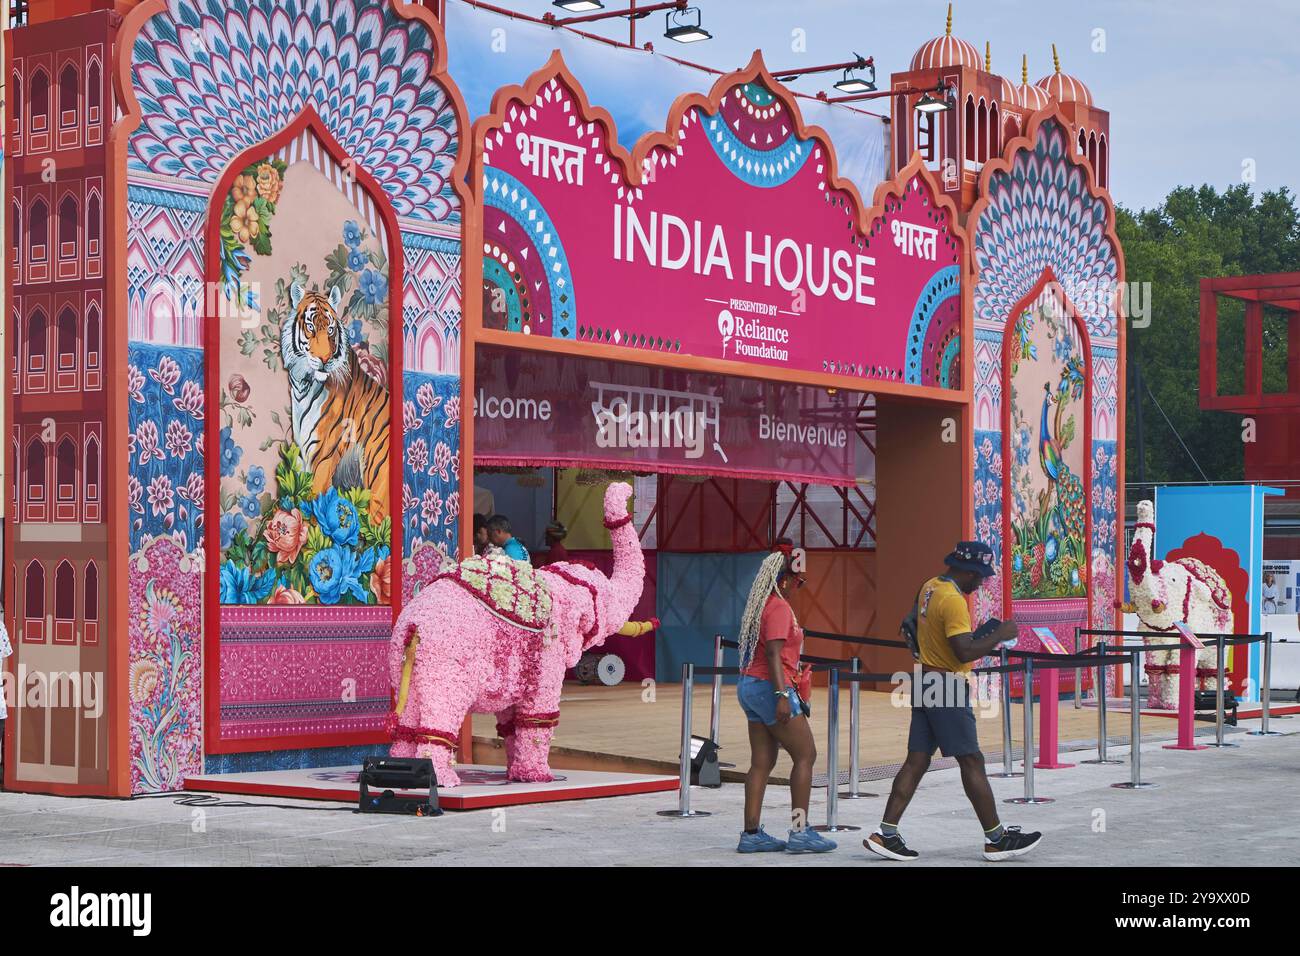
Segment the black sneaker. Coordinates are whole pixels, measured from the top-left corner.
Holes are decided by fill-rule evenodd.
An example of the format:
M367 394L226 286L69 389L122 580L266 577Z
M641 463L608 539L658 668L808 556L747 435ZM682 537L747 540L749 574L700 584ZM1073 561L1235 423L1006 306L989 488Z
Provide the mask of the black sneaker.
M995 843L986 841L983 852L984 858L989 861L1002 861L1025 855L1041 842L1042 834L1038 832L1022 833L1020 826L1006 826L1001 839Z
M920 855L917 851L910 849L899 835L885 836L878 829L862 842L864 847L879 856L896 861L910 861L916 859Z

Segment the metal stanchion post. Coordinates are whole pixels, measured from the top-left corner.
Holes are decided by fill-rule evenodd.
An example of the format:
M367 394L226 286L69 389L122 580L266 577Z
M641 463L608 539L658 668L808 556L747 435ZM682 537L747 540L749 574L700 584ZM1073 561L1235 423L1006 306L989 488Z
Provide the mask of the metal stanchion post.
M1003 768L1001 772L988 773L988 777L1003 778L1013 778L1022 775L1014 771L1012 765L1012 728L1010 682L1009 672L1000 672L1003 734ZM1001 666L1006 667L1008 663L1008 651L1004 646L999 653Z
M694 678L694 663L683 663L682 686L682 715L680 764L679 801L679 808L657 812L660 816L681 817L710 816L709 812L692 810L690 806L692 705Z
M861 827L839 824L837 817L838 786L839 698L839 688L838 669L833 667L828 671L828 735L827 758L827 823L811 829L823 832L833 832L857 830Z
M1074 694L1074 709L1080 709L1082 706L1082 696L1083 692L1082 683L1083 670L1082 666L1076 666L1075 671ZM1075 639L1073 647L1073 653L1078 654L1080 651L1081 628L1075 627Z
M848 792L838 794L841 799L857 799L877 796L877 794L860 791L859 779L860 775L860 695L861 681L856 680L852 682L850 701L850 775ZM856 674L862 673L860 657L854 656L851 660L851 673Z
M1261 726L1259 730L1248 731L1248 734L1256 736L1281 735L1281 733L1269 730L1270 712L1271 674L1271 654L1272 632L1265 632L1262 655L1261 686L1260 694L1261 702Z
M1038 804L1054 802L1053 798L1036 797L1034 791L1034 760L1033 711L1033 658L1024 658L1024 685L1023 693L1024 705L1024 743L1023 747L1024 761L1024 797L1008 798L1004 802L1015 804Z
M1097 645L1097 652L1099 661L1094 689L1097 693L1098 707L1098 758L1079 761L1088 764L1118 764L1123 762L1108 757L1107 702L1107 681L1105 664L1099 662L1105 659L1107 652L1106 640L1102 638Z
M1130 756L1131 774L1130 781L1111 784L1112 788L1121 789L1141 789L1156 788L1158 784L1141 781L1140 765L1141 761L1140 708L1139 669L1140 655L1138 651L1132 651L1130 655Z
M711 717L710 722L710 738L715 745L719 743L722 677L720 673L715 672L712 677ZM715 668L722 668L723 658L722 634L715 635L714 662Z
M1215 638L1217 659L1216 674L1216 732L1215 741L1209 745L1219 748L1235 748L1238 744L1224 741L1224 701L1225 679L1225 639L1221 635Z

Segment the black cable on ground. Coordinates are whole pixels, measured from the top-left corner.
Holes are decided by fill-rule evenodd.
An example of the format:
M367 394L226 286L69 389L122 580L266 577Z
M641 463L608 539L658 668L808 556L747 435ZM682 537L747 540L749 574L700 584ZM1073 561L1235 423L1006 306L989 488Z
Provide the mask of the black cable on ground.
M314 811L339 812L337 811L360 812L353 806L307 806L273 803L258 803L243 801L231 801L219 799L216 795L192 793L177 797L173 794L157 794L141 796L133 799L150 799L173 798L176 806L211 808L257 808L262 807Z

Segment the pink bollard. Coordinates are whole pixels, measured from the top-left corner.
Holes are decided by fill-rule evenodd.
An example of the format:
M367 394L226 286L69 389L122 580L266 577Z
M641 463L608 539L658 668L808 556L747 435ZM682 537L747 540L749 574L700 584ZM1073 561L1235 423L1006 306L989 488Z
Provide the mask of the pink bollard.
M1207 749L1207 745L1198 745L1194 743L1194 705L1195 691L1196 649L1184 641L1179 650L1179 681L1178 736L1177 743L1164 745L1164 749L1181 750L1196 750Z
M1058 760L1059 696L1059 668L1044 668L1039 673L1040 701L1039 758L1034 764L1035 769L1063 769L1076 766L1071 763L1063 763ZM1026 688L1026 694L1032 693L1032 688Z

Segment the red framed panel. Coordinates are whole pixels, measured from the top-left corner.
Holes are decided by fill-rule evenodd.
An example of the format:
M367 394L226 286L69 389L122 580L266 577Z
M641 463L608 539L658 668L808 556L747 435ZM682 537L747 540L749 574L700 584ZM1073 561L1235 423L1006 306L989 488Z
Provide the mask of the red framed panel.
M45 522L49 520L50 480L51 463L48 443L44 440L41 424L24 426L20 466L22 470L24 508L23 520L29 522Z
M84 126L85 134L85 143L87 147L100 145L103 140L103 112L102 105L105 100L105 71L103 65L103 44L92 44L85 48L86 57Z
M13 58L10 79L9 101L10 105L9 139L6 148L12 158L23 155L24 112L26 104L26 86L24 70L24 57Z
M206 222L205 272L211 288L221 281L219 213L237 174L252 162L264 159L309 129L334 161L351 169L359 185L367 192L385 226L388 245L390 330L389 345L390 449L403 449L403 335L392 327L400 324L404 279L400 225L381 185L339 145L312 106L306 106L296 119L274 136L241 152L228 166L213 190ZM205 569L204 610L207 623L203 640L203 730L205 750L208 754L387 742L388 736L383 731L283 736L232 741L222 739L220 699L221 681L221 606L219 588L220 546L219 521L220 455L205 455L206 514L210 516L204 527ZM205 400L208 408L220 407L221 374L218 348L209 348L205 355ZM219 296L204 296L204 342L221 342L221 312ZM403 482L400 454L390 472L390 501L401 507ZM220 416L211 414L206 421L206 447L218 449ZM402 555L402 521L392 522L391 554ZM402 595L402 561L392 563L391 594ZM394 622L401 609L400 599L394 599L391 609Z
M46 643L46 606L48 602L48 584L43 564L33 558L25 567L22 579L22 600L24 620L23 643Z
M68 149L77 148L81 142L80 127L83 75L81 69L81 49L59 51L53 97L53 105L58 116L57 145L58 149ZM65 79L70 85L73 98L70 109L64 109Z
M85 323L83 328L84 388L89 391L101 390L102 386L103 323L102 290L93 290L86 293Z
M50 386L50 375L49 371L52 333L52 322L50 310L50 297L45 295L27 297L27 312L22 331L23 352L22 359L25 363L24 390L29 393L39 393L48 391ZM34 347L39 342L39 351Z
M55 84L52 68L52 59L48 54L28 58L26 113L28 133L27 154L46 152L51 149L51 115L54 109L54 92Z
M99 623L98 619L100 603L99 578L98 564L92 560L87 562L82 579L82 599L83 634L82 643L86 646L94 646L99 644Z
M85 182L85 202L82 209L84 228L82 260L84 264L85 278L94 279L102 277L103 271L102 251L103 243L103 179L99 177L88 177Z
M54 581L54 615L53 644L72 645L76 643L75 622L76 608L77 577L74 565L69 561L62 559L55 568Z
M66 187L57 194L57 202L52 211L51 224L58 236L53 245L57 251L56 262L56 279L60 281L72 281L78 279L81 273L79 252L81 244L79 238L82 216L81 191L79 181L75 187ZM65 211L70 211L70 215L65 215Z
M12 186L10 206L9 271L11 285L21 284L25 241L23 188L16 184Z
M11 373L11 392L16 395L21 393L21 365L22 337L20 331L22 324L22 296L14 295L9 316L10 322L8 330L9 358Z
M47 283L51 278L50 264L57 225L50 186L28 186L25 213L27 227L25 231L27 276L27 284ZM37 224L43 216L43 226L38 229Z
M51 338L52 350L51 364L54 372L54 391L74 391L78 389L80 357L82 343L83 307L83 296L79 293L59 295L55 297L56 309Z
M101 513L102 475L103 463L102 427L98 422L85 425L86 438L83 446L82 465L83 485L82 489L83 519L85 523L98 523L102 520Z
M78 518L82 471L80 461L80 443L72 431L65 428L60 430L53 446L53 457L52 468L54 479L53 488L54 522L77 523Z

